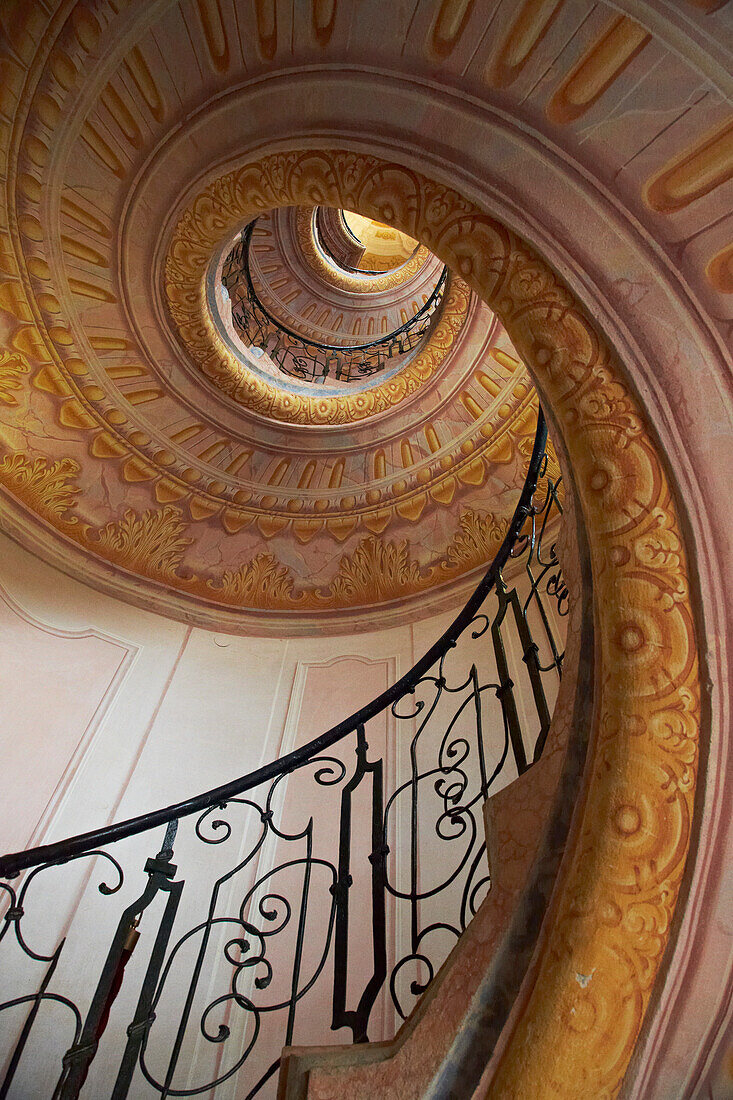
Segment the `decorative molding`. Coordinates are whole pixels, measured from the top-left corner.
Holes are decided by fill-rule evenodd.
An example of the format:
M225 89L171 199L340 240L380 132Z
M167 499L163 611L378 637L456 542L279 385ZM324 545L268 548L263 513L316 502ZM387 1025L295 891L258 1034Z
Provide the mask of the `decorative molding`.
M180 509L170 505L156 511L147 510L140 516L129 508L120 521L108 523L90 537L87 543L103 556L132 572L150 576L154 579L168 582L175 578L180 567L184 552L190 541L184 534L186 527Z
M0 403L9 406L18 406L17 397L14 392L23 388L22 376L30 374L30 366L20 354L0 349Z
M0 461L0 483L27 506L46 520L66 525L78 522L77 516L70 514L76 503L76 497L80 490L70 482L79 472L79 465L73 459L62 459L51 462L44 457L32 458L23 453L5 454Z
M5 279L0 297L11 406L1 403L3 449L57 467L75 493L78 530L71 531L72 512L56 519L27 493L15 494L22 480L5 470L6 499L20 506L5 527L24 530L37 546L50 543L47 528L32 537L33 523L21 514L37 515L66 538L53 552L54 559L96 585L124 587L126 581L105 566L118 563L120 550L110 535L95 537L105 526L120 524L128 502L137 516L179 507L187 541L180 567L163 574L157 567L129 571L140 583L133 598L187 618L209 619L206 603L227 573L271 550L273 539L290 541L289 561L297 563L297 585L316 574L322 587L330 580L322 565L340 547L351 553L364 536L407 538L423 573L431 573L467 505L482 510L481 489L490 480L510 509L508 490L518 489L522 439L532 431L531 383L496 321L455 278L443 314L424 351L381 387L350 395L359 442L346 446L333 404L318 404L317 424L299 425L249 411L205 385L202 373L182 355L171 366L169 323L158 308L162 272L157 263L169 234L165 218L151 255L148 294L126 269L125 225L106 212L98 173L111 172L110 185L130 218L139 210L138 179L120 144L103 139L94 114L114 114L108 93L95 100L89 83L82 130L48 124L52 101L62 115L71 106L71 89L59 84L45 45L27 78L29 95L7 101L16 122L8 133L8 170L19 186L8 188L7 230L0 235L0 261ZM78 65L96 65L96 56L66 23L56 42ZM388 445L380 476L368 415L374 403ZM91 186L78 186L74 175L79 161L89 162ZM133 51L123 64L126 79L140 71L140 54ZM475 339L479 313L491 333L491 348ZM488 350L505 357L482 365L481 382L475 367ZM166 344L167 354L147 343L151 333ZM141 154L148 128L136 119ZM132 110L151 108L133 96ZM322 553L323 537L334 545ZM327 433L338 453L329 452Z
M191 540L185 535L188 528L183 511L173 505L139 514L128 508L122 518L99 527L79 522L74 510L79 489L72 483L79 467L70 460L53 463L19 454L0 459L0 483L20 497L40 515L84 547L122 569L234 608L315 611L366 607L402 599L487 566L506 532L508 519L469 509L459 513L458 530L425 568L412 558L408 539L395 542L371 534L362 538L351 552L340 557L335 575L327 585L298 583L292 571L273 553L259 553L235 570L225 570L219 579L203 578L185 568L182 560Z
M306 207L298 207L295 216L295 228L301 255L316 276L329 285L352 294L371 294L396 289L413 279L430 258L429 250L423 246L419 247L417 252L398 269L376 276L350 274L329 263L320 252L315 241L314 224L315 212Z

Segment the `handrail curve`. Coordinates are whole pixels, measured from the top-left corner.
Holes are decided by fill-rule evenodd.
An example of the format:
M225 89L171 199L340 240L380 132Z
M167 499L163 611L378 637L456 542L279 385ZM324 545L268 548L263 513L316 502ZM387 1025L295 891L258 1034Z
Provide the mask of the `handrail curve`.
M35 866L63 863L91 851L162 825L166 825L226 802L268 781L291 772L361 728L376 715L411 693L427 671L453 648L462 632L471 622L499 577L519 539L525 521L533 512L533 498L542 467L547 441L547 427L543 412L539 406L534 444L523 488L505 536L491 564L462 609L444 633L410 669L392 685L350 716L301 747L239 778L174 804L56 842L0 856L0 878L12 879L22 871Z
M350 264L334 255L325 243L319 230L317 214L322 208L316 208L313 216L312 225L315 241L320 250L334 263L346 272L360 276L385 276L385 270L361 268ZM361 247L361 255L363 256L366 250L347 223L343 210L340 214L341 225L352 241ZM417 244L411 255L392 269L387 270L399 271L406 264L410 261L421 246Z

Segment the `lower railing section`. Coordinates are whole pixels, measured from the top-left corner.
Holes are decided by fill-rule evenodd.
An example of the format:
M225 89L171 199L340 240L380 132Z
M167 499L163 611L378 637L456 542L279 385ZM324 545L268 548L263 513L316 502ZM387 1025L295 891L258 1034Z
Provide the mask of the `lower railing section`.
M0 1097L105 1097L188 1096L247 1097L274 1095L281 1047L326 1042L329 1025L337 1042L388 1039L413 1008L490 888L481 813L488 794L524 771L542 750L560 676L567 597L554 547L548 536L560 511L557 482L549 476L542 414L521 502L496 560L453 625L405 677L349 720L278 762L191 801L54 845L0 859L7 905L1 934L4 1002L0 1007L6 1059ZM28 870L17 890L10 877Z

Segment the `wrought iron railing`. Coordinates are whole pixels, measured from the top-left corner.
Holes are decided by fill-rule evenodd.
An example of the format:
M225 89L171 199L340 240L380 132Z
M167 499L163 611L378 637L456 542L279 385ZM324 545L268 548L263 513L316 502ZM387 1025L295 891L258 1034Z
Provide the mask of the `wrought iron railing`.
M221 278L232 303L232 323L239 336L247 343L263 350L283 374L312 383L322 383L330 377L341 383L348 383L367 378L384 370L390 359L414 351L429 333L438 317L448 282L448 273L445 267L428 299L416 313L398 328L367 343L352 343L332 344L319 342L293 330L272 314L262 302L253 284L249 255L256 220L245 227L238 243L228 254L223 264Z
M0 1059L6 1057L0 1096L75 1098L88 1080L84 1095L122 1099L129 1096L264 1096L273 1090L283 1044L323 1042L328 1024L340 1042L388 1038L417 1002L490 887L481 813L489 792L526 770L542 751L562 665L561 619L567 612L567 594L553 543L555 517L562 511L557 480L549 475L545 422L540 412L534 446L519 503L494 561L453 623L407 674L358 712L304 746L232 782L183 802L65 840L0 858L0 892L8 899L0 939L2 986ZM145 848L160 829L158 853L144 861ZM197 875L195 882L178 872L182 861Z

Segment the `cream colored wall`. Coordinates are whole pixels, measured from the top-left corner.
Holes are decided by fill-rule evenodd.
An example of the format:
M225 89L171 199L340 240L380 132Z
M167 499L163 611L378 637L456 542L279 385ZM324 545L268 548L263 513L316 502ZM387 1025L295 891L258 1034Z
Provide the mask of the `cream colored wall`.
M4 706L0 748L4 791L0 848L6 851L56 840L177 801L242 775L316 736L376 695L413 663L414 635L409 625L377 634L293 640L243 637L204 631L126 606L64 576L0 536L0 685ZM90 878L88 860L67 868L64 875L45 871L23 921L33 947L51 950L70 927L59 973L61 986L75 991L84 1013L119 914L144 886L143 863L161 845L163 830L110 847L125 869L126 881L120 894L104 900L95 889L106 873L98 860ZM257 837L257 823L249 820L235 847L209 848L194 840L191 820L182 826L175 852L182 873L195 892L184 891L179 918L184 929L204 916L213 873L221 873ZM69 1019L49 1008L34 1035L35 1059L26 1059L12 1095L30 1095L53 1070L38 1053L58 1054L58 1035L70 1042ZM21 994L36 989L40 972L16 953L10 960ZM328 1039L328 1004L305 1020L305 1038ZM222 894L223 909L235 912L252 875L238 876ZM292 831L303 825L295 819L314 811L313 805L299 805L284 814ZM272 845L255 863L259 874L268 862L287 855ZM101 1080L110 1068L104 1048L93 1068L92 1079ZM135 1005L124 990L115 1006L130 1019ZM392 726L373 741L373 750L386 749ZM211 1070L211 1044L205 1043L199 1058ZM276 1058L283 1038L279 1029L269 1047ZM5 942L5 968L14 945ZM297 796L296 776L289 794ZM336 836L337 816L330 827Z
M5 536L0 534L0 690L4 705L0 752L11 792L19 783L25 797L3 804L3 850L40 844L177 801L241 775L302 744L345 717L403 674L453 620L454 611L385 631L337 637L283 639L251 638L193 628L124 604L84 586L36 559ZM338 666L350 657L358 661L358 676L350 665ZM338 690L323 690L330 681Z

